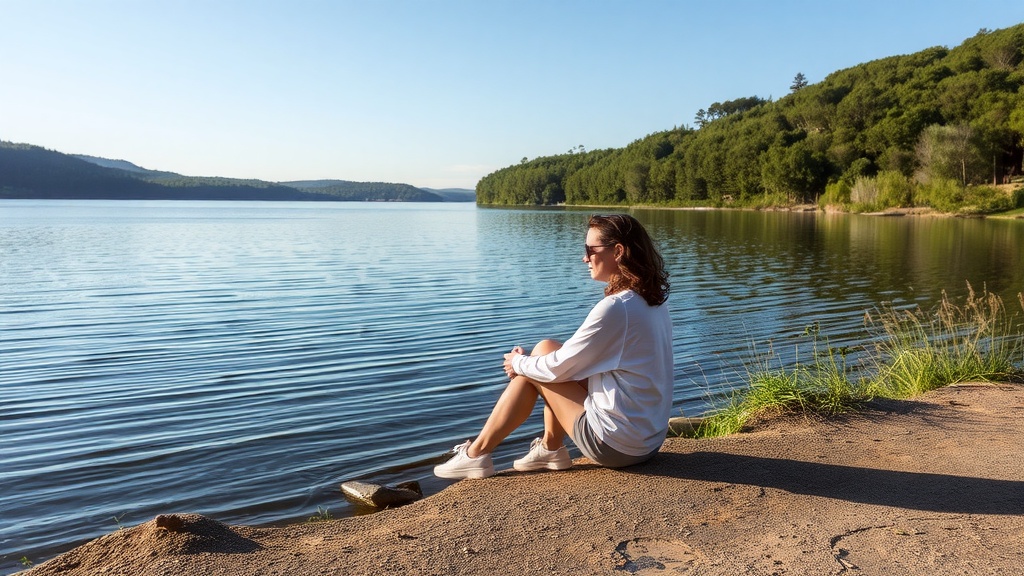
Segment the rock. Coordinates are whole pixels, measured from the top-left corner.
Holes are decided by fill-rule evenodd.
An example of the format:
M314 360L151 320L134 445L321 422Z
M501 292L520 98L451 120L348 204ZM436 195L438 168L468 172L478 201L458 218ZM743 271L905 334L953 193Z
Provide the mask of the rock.
M668 435L671 437L694 437L699 427L704 419L697 417L675 417L669 419L669 430Z
M186 532L184 519L178 515L170 514L172 515L156 515L155 522L156 527L165 529L172 532Z
M394 486L388 486L356 481L350 481L341 484L341 490L347 498L359 504L376 508L397 507L420 499L424 496L417 481L400 483Z

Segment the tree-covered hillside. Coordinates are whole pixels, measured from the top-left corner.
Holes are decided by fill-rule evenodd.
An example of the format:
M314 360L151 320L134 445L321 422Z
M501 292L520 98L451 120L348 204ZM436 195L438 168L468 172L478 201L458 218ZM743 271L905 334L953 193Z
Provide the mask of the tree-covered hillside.
M35 146L0 141L0 198L77 199L161 199L184 200L233 200L443 202L446 197L405 184L328 180L279 183L231 178L187 176L171 172L144 169L124 160L112 160L83 155L69 155ZM458 201L472 201L472 198L459 198Z
M444 200L441 196L406 184L375 182L355 182L339 180L317 180L315 181L302 181L282 182L282 184L305 191L330 196L335 200L356 201L393 201L416 202L440 202Z
M159 186L138 180L125 171L101 167L81 159L25 144L17 144L0 141L0 198L64 198L89 197L95 190L104 190L107 198L129 197L134 194L153 194L158 192Z
M1024 153L1024 24L997 31L982 31L954 49L934 47L910 55L890 57L835 72L816 85L797 72L789 94L775 101L752 96L714 104L696 113L694 125L648 135L623 148L585 152L581 146L566 154L523 161L485 176L476 187L478 204L538 204L772 206L817 202L843 205L853 209L878 209L893 206L931 206L941 210L970 209L981 212L1007 208L1024 201L1024 193L1008 194L991 185L1008 183L1020 178Z
M30 145L0 142L0 198L77 199L152 199L199 200L331 200L331 198L276 184L252 180L188 177L165 172L128 170L103 166L88 160Z
M470 189L456 188L432 189L434 188L421 188L424 190L438 195L448 202L474 202L476 198L475 190Z

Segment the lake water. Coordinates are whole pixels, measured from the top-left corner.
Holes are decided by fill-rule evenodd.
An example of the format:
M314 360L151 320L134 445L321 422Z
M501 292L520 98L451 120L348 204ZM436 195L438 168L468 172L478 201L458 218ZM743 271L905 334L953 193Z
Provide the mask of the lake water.
M514 345L531 345L542 337L567 338L602 294L581 260L587 210L481 209L469 204L427 204L0 201L0 573L16 570L23 555L37 563L99 535L171 512L198 512L235 525L301 522L323 508L340 517L358 512L342 498L338 485L349 478L383 482L419 480L429 494L449 484L430 476L434 459L476 432L503 387L502 355ZM647 210L633 212L658 239L672 275L676 362L675 413L700 414L715 392L737 385L753 350L795 350L807 325L817 322L833 342L857 342L864 335L863 313L884 301L932 306L944 290L962 297L967 281L1003 296L1010 309L1024 285L1024 221L874 217L792 213ZM495 454L498 468L508 468L541 428L540 412Z

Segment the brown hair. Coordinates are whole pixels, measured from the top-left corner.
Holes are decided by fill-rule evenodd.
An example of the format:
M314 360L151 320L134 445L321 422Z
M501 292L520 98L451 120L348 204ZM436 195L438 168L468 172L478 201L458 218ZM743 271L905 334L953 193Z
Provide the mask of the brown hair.
M646 230L633 216L623 214L593 215L589 221L589 227L598 229L603 244L621 244L624 252L617 260L619 272L610 279L605 290L606 296L628 289L640 294L650 306L659 305L667 300L670 286L663 260Z

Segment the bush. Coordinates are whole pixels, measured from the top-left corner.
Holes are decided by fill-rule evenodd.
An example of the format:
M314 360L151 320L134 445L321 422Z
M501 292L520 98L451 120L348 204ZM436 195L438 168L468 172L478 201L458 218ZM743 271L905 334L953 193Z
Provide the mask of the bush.
M818 203L821 208L831 205L848 205L851 201L851 186L845 181L830 183L826 186L825 192L820 198Z
M876 207L880 194L878 183L875 178L865 177L858 177L851 188L851 202L869 208Z
M897 207L906 207L912 204L914 185L911 180L901 173L896 171L881 171L876 178L878 191L878 204L880 208Z
M767 193L751 196L735 203L736 206L742 206L755 209L766 209L778 206L785 206L791 203L786 194L780 193Z
M1024 206L1024 189L1018 189L1009 195L993 186L970 186L964 187L954 180L937 180L920 187L915 197L915 203L929 206L941 212L967 214L986 214L1011 210L1017 207Z
M1010 210L1016 207L1016 202L1014 198L991 186L973 186L966 189L964 197L964 205L961 209L961 212L983 214L1006 211Z
M912 206L915 186L911 180L901 173L896 171L883 171L874 177L858 177L850 189L850 201L857 210L865 211Z
M941 212L956 212L963 203L964 188L956 181L947 179L936 179L920 187L914 201L918 205L929 206Z

